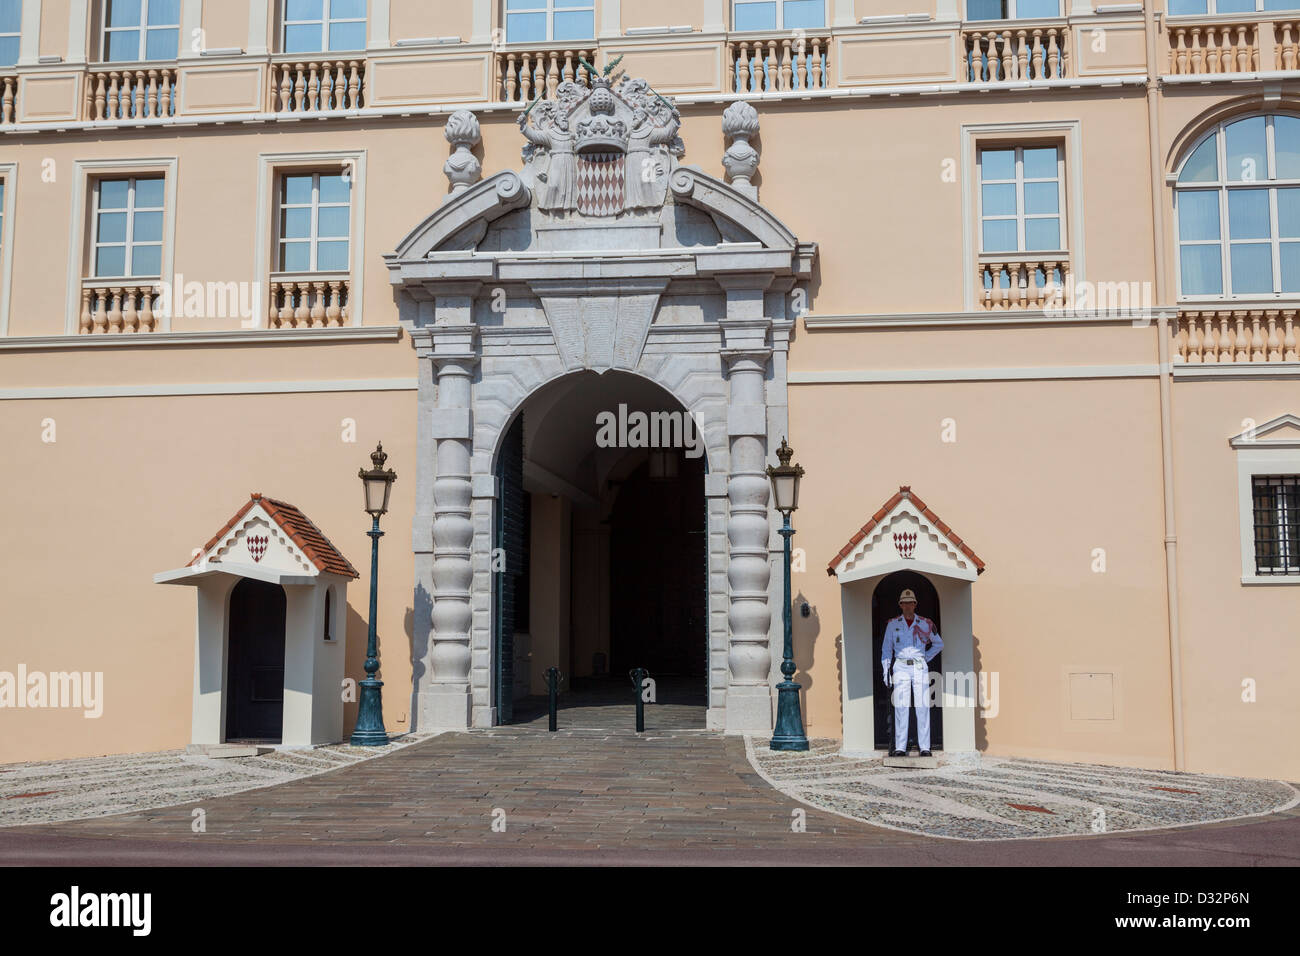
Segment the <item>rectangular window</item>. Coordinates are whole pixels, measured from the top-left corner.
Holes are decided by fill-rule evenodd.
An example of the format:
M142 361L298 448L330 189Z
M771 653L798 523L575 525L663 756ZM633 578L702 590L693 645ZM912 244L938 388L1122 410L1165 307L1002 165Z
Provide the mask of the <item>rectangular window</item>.
M592 40L595 36L594 21L594 0L506 0L506 40L510 43L537 43Z
M93 277L161 277L164 200L164 178L102 179L95 183L93 218Z
M768 31L782 29L819 29L825 26L825 0L733 0L733 29L738 32L751 31Z
M1060 18L1060 0L967 0L967 20L974 21L1049 18Z
M282 51L288 53L364 50L366 42L366 0L285 0L282 42Z
M349 270L351 179L343 173L287 173L281 176L277 207L277 236L278 240L277 271L289 273L344 272Z
M981 252L986 253L1042 251L1056 251L1064 249L1062 222L1064 176L1061 150L1055 146L988 148L980 150L978 159L980 188L979 198L981 233Z
M1253 517L1256 574L1261 575L1300 574L1300 475L1253 475L1252 483Z
M1300 9L1300 0L1169 0L1169 16L1249 13L1279 10L1293 10Z
M180 25L180 0L104 0L103 9L104 24L103 59L109 62L126 62L172 60L178 57Z
M22 0L0 0L0 66L11 66L16 64L19 58L21 26L21 12Z

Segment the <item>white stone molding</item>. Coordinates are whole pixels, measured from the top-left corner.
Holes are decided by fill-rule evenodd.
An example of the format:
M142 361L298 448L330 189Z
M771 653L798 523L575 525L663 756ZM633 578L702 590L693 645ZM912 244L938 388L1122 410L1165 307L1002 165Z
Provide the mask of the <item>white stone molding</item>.
M392 45L390 25L390 0L368 0L367 50L386 50Z
M39 53L42 1L38 0L22 0L20 26L20 47L17 65L21 67L36 64L39 60Z
M1246 585L1300 585L1300 575L1290 574L1261 575L1256 573L1254 529L1253 475L1300 475L1300 415L1285 414L1246 430L1229 440L1229 444L1235 451L1238 482L1238 503L1241 563L1241 584Z
M4 205L0 212L3 218L2 231L0 231L0 340L8 335L14 240L14 216L16 203L18 162L10 162L0 163L0 179L5 185Z
M68 65L87 63L88 46L90 39L88 33L90 0L70 0L67 54L65 61Z
M181 60L197 58L206 46L202 25L202 10L204 0L182 0L179 28L179 37L177 58ZM200 42L196 43L195 31L199 31L197 38Z
M270 20L271 14L271 0L248 0L249 6L248 37L245 51L252 56L264 56L269 52L268 45L268 40L271 30Z

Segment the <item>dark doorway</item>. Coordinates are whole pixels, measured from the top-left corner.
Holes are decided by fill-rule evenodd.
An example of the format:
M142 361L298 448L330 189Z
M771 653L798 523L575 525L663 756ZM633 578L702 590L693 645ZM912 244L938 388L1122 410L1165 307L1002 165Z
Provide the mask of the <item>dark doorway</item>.
M278 743L282 740L284 688L286 601L285 591L280 586L245 578L236 585L230 596L229 631L226 694L226 741L252 741Z
M515 674L515 632L527 632L529 625L529 576L531 500L523 485L524 421L522 413L515 418L503 439L496 470L500 492L496 503L494 547L504 566L495 567L494 648L497 662L495 694L499 723L507 724L513 721Z
M656 453L664 457L642 464L621 484L610 518L610 651L612 676L624 679L633 667L645 667L654 679L690 688L688 694L703 703L707 695L707 528L703 457L689 458L677 450Z
M894 714L890 689L884 683L880 662L884 632L889 620L901 614L897 599L903 590L911 589L917 597L916 613L933 621L941 638L944 634L940 614L940 604L936 589L928 579L919 573L904 570L888 575L876 586L872 599L874 693L874 744L877 749L889 750L893 748L894 734ZM943 749L941 683L930 713L931 745L933 750ZM914 705L909 711L908 747L915 749L918 745ZM942 673L942 652L930 662L929 669L932 675Z

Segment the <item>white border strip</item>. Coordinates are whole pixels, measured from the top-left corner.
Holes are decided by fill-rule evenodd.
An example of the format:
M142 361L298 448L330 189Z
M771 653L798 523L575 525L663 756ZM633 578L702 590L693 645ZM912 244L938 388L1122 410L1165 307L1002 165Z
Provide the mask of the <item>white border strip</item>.
M1188 365L1179 363L1172 366L1174 378L1186 380L1222 380L1244 378L1300 378L1300 362L1272 363L1262 363L1238 364L1233 363Z
M232 382L99 386L62 386L0 389L0 400L67 399L235 395L380 391L415 391L418 387L418 378L395 378L391 379L366 379L265 382Z
M0 163L0 180L4 181L5 191L3 210L3 230L0 234L0 293L0 337L7 336L10 318L9 313L12 284L12 268L14 245L14 216L18 186L18 162Z
M80 334L49 336L0 337L0 351L47 350L124 347L131 348L225 345L273 345L289 342L301 343L393 341L401 338L401 328L397 326L371 327L348 327L300 329L254 329L220 330L209 332L174 332L98 334Z
M1155 378L1161 373L1158 364L1136 365L1074 366L1004 368L896 369L869 369L791 372L788 378L789 384L837 384L1031 380L1055 379L1068 380L1110 378Z

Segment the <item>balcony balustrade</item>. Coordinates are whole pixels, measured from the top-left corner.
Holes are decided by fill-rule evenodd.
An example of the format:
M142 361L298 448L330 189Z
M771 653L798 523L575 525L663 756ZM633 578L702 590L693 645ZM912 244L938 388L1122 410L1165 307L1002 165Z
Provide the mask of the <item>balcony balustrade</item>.
M983 83L1059 79L1071 76L1069 27L1063 23L1045 24L1016 22L1011 24L962 29L963 76L966 83Z
M147 333L158 330L161 316L153 310L160 293L157 281L85 279L82 284L79 330L81 334Z
M1255 308L1237 309L1225 308L1204 310L1182 309L1171 327L1173 338L1173 362L1187 364L1266 363L1297 362L1297 332L1300 328L1300 308Z
M546 50L503 50L496 53L494 90L497 101L529 103L539 96L552 98L560 82L576 80L586 82L591 72L581 64L583 60L594 67L596 54L595 48L583 49L556 49Z
M725 92L748 93L763 93L826 89L833 85L829 62L831 42L830 35L785 35L778 37L731 39L727 44L728 73Z
M347 273L326 273L296 274L276 273L271 276L269 287L268 327L274 329L342 327L350 324L350 279Z
M1070 272L1070 263L1067 253L1053 253L1034 258L1023 254L982 255L977 265L975 281L977 303L985 310L1041 309L1061 305L1064 294L1063 284Z
M350 60L288 61L272 63L270 69L272 112L299 114L361 109L366 103L366 63L362 60Z
M85 119L93 121L131 121L169 117L176 115L178 70L174 66L106 67L102 65L93 67L86 74L84 108Z
M17 94L19 79L16 75L2 75L0 79L0 124L10 124L15 121L17 114Z

